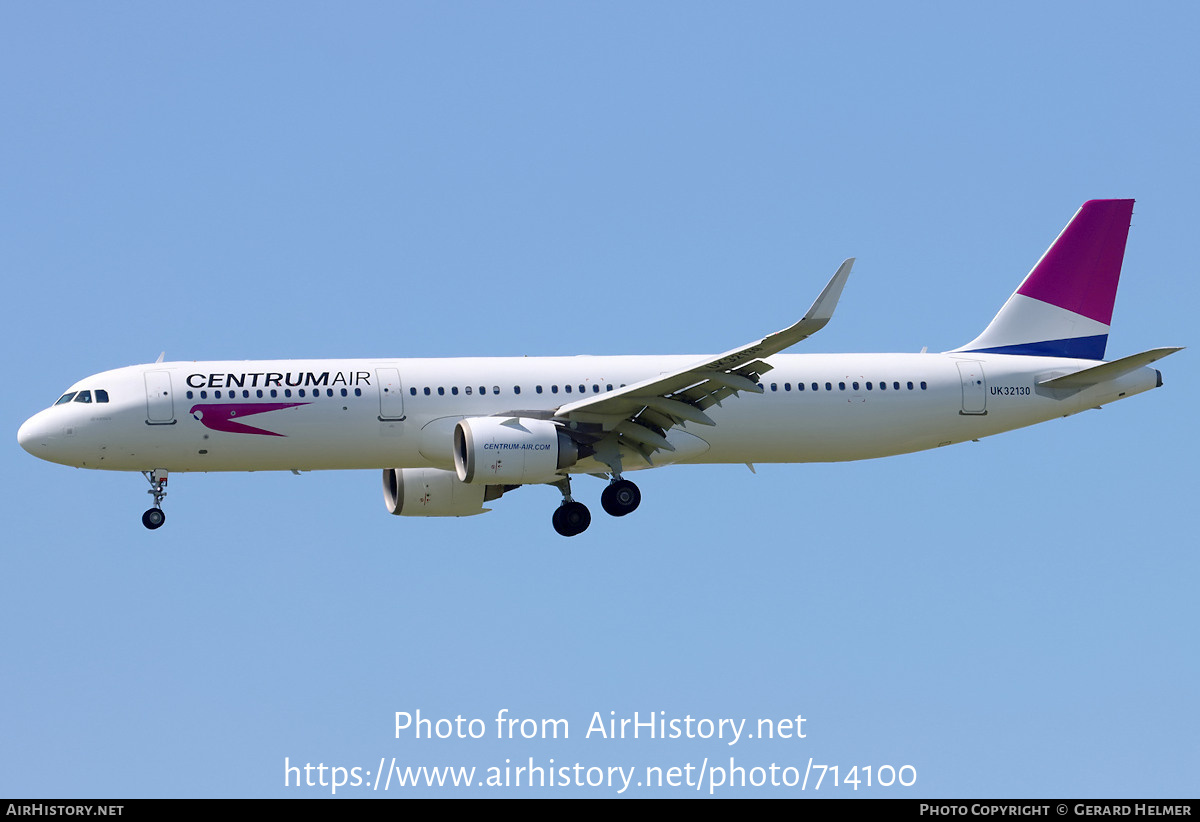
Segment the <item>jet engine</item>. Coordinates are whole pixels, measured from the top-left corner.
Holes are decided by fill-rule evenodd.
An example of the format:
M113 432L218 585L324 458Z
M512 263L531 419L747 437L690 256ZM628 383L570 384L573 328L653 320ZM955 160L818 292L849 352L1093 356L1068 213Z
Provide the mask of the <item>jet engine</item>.
M576 463L580 457L579 447L561 428L547 420L524 418L484 417L462 419L455 425L453 456L458 479L467 484L516 484L544 482L552 479L558 471Z
M392 515L443 517L456 517L477 515L492 510L483 507L483 503L500 497L507 489L500 485L468 485L460 482L453 472L432 468L383 469L383 485L385 505Z

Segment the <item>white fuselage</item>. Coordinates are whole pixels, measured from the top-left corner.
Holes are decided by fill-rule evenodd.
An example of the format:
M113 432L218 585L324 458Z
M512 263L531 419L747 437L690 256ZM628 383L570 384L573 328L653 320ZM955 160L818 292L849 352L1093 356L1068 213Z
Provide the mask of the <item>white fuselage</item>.
M459 419L494 415L549 416L557 407L687 366L696 356L578 356L574 357L176 362L133 366L97 374L75 384L68 392L90 391L91 402L65 401L38 413L23 425L18 438L34 454L53 462L95 469L180 472L431 467L452 470L453 428ZM743 393L707 410L715 426L690 424L667 432L675 451L655 454L654 463L825 462L865 459L917 451L988 436L1076 412L1156 387L1158 372L1148 367L1071 394L1038 389L1037 382L1096 365L1090 360L971 353L967 354L778 354L767 359L773 368L762 377L763 394ZM572 473L607 471L593 459L583 459L569 469ZM626 470L649 466L627 463Z

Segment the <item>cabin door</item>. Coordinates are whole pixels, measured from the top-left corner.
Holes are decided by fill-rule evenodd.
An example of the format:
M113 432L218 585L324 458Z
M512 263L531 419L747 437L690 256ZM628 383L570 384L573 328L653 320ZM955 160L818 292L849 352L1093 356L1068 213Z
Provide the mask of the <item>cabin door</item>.
M383 421L392 420L404 420L404 415L402 387L398 370L394 368L377 368L376 373L379 383L380 409L379 419Z
M965 415L979 415L986 414L986 382L982 367L982 363L977 361L960 361L957 363L962 387L962 408L961 413Z
M170 424L175 422L170 373L166 371L149 371L144 374L147 398L147 423L152 424Z

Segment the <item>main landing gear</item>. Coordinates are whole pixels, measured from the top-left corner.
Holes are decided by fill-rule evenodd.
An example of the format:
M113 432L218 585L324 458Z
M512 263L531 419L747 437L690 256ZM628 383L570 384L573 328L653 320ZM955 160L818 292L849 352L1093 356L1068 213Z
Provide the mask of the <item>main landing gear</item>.
M583 532L590 525L591 517L589 509L580 502L565 499L555 511L552 518L552 522L555 529L560 535L570 537Z
M162 526L165 521L165 513L160 506L167 493L166 488L168 471L159 469L148 472L142 472L151 486L147 493L152 494L154 499L153 507L144 512L142 516L142 523L148 530L154 530Z
M622 517L636 510L640 503L641 497L640 491L634 483L628 480L616 479L605 488L601 496L601 505L608 514L615 517Z
M552 523L556 532L563 536L569 537L577 535L587 529L591 522L591 514L586 506L572 498L570 490L570 478L565 478L554 485L563 493L563 501L553 514ZM622 479L614 479L601 494L601 505L607 513L613 516L624 516L636 510L641 500L640 490L633 482Z

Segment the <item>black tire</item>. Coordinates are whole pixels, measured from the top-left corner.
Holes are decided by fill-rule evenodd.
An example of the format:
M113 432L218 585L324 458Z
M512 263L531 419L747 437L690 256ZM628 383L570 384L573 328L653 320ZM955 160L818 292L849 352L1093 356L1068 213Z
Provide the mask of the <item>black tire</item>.
M584 504L577 502L564 502L554 513L552 520L555 530L562 536L571 537L583 532L590 525L591 517L590 512Z
M633 512L640 505L641 497L640 490L633 482L626 480L619 480L612 483L603 490L601 497L601 505L607 513L615 517L621 517Z
M142 516L142 523L144 527L150 530L156 530L164 524L165 520L165 514L160 508L150 508Z

